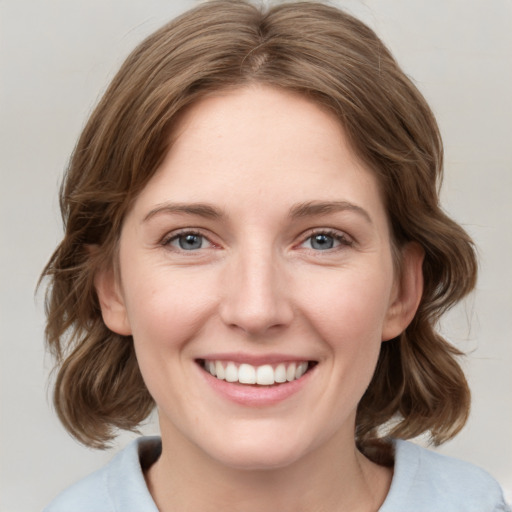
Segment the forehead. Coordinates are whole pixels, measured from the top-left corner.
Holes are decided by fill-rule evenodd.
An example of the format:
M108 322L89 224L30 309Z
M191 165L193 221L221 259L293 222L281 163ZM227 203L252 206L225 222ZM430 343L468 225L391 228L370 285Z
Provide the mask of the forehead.
M198 202L216 202L237 210L247 207L259 208L263 205L267 208L281 206L288 209L293 204L310 201L340 201L347 200L382 210L382 203L375 176L363 164L351 147L341 124L335 116L304 96L288 91L258 85L220 92L202 99L187 110L181 118L173 133L171 147L156 174L144 189L138 202L154 204L171 200Z
M237 149L247 155L256 155L260 158L263 151L268 155L276 157L276 162L283 162L287 157L312 156L311 148L316 152L333 145L343 150L344 156L357 160L356 154L348 146L348 141L340 122L328 109L296 92L256 83L247 86L222 90L206 97L193 104L182 116L173 133L173 152L168 156L175 157L178 150L186 145L207 151L211 149L220 152L230 158ZM325 159L333 155L328 151L323 151ZM285 153L283 149L294 149L293 153ZM236 147L235 142L243 143Z

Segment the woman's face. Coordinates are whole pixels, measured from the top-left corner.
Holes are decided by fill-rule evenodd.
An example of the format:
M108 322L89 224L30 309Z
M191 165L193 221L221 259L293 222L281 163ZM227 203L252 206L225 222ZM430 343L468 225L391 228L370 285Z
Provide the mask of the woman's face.
M398 335L404 327L401 287L394 276L388 221L375 177L358 161L336 119L303 97L268 87L242 88L204 99L189 110L179 124L171 150L126 217L120 240L118 284L105 275L97 280L105 321L116 332L133 335L137 356L146 385L157 404L164 443L176 443L228 466L243 468L281 467L336 443L353 443L356 408L372 377L382 341Z

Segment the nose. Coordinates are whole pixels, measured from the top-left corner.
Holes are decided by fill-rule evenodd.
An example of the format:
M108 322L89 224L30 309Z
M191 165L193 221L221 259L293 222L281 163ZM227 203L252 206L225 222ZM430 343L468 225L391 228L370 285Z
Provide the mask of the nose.
M260 336L283 328L289 325L293 317L293 311L288 288L282 266L271 250L265 251L253 250L239 255L229 264L229 269L223 277L222 287L224 291L222 302L220 306L220 315L224 323L232 328L236 328L252 336Z

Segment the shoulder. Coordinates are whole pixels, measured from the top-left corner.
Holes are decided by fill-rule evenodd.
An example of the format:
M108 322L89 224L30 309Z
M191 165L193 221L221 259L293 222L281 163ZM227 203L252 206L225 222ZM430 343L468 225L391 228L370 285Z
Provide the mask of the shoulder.
M469 463L428 450L409 442L397 440L395 444L395 466L393 480L388 496L379 512L398 512L402 511L431 512L442 510L446 512L505 512L509 510L504 500L502 491L498 483L486 472L480 468Z
M63 492L42 511L45 512L139 512L158 512L145 483L141 462L141 458L157 458L161 447L160 440L157 436L137 439L114 457L109 464L74 484Z

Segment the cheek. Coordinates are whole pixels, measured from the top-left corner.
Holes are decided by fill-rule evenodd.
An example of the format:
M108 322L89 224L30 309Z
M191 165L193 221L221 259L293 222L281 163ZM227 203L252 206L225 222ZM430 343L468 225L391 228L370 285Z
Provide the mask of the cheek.
M322 279L310 280L304 288L301 294L303 298L303 310L308 312L307 315L327 340L340 338L345 343L368 340L375 340L380 343L383 324L388 310L392 284L392 280L389 276L393 271L376 271L373 267L362 271L336 270Z
M175 392L179 393L185 381L191 376L185 372L191 370L185 363L190 361L194 345L194 340L198 338L198 334L211 314L211 294L198 293L198 284L188 279L172 278L172 274L168 269L164 272L157 272L150 276L140 277L126 294L131 299L127 304L127 312L131 326L137 359L143 378L150 393L159 407L165 407L169 402L179 409Z
M209 315L213 307L214 295L206 284L200 280L184 276L177 272L171 272L165 268L160 271L153 272L149 275L137 274L138 279L129 281L133 284L125 295L127 299L126 306L128 318L131 326L135 343L141 347L149 345L156 348L163 349L167 348L171 349L183 344L190 339L204 322L204 318Z
M354 410L368 386L374 373L381 347L383 327L387 312L392 283L389 274L368 268L364 272L336 272L321 285L318 283L309 287L306 302L303 309L311 327L324 342L328 355L326 361L331 367L331 373L333 380L329 386L337 390L335 394L335 404L346 402L346 407L339 407L340 411Z

